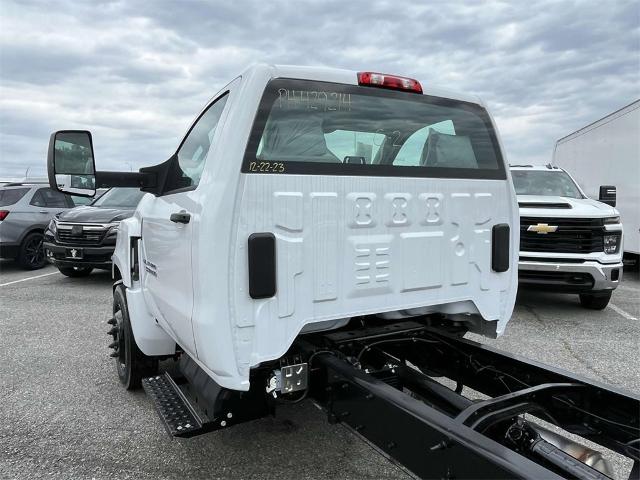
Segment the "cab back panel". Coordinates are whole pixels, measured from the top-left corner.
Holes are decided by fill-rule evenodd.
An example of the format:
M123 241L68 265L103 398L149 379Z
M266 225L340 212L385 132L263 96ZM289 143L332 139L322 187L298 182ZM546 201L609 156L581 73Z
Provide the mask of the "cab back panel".
M400 312L405 315L436 311L452 313L480 313L485 320L507 319L511 312L510 286L514 272L496 273L491 270L491 231L494 224L515 222L509 184L503 180L481 180L258 174L243 174L241 180L236 239L232 249L235 267L232 273L234 300L236 344L240 358L252 351L259 356L250 363L280 356L302 328L310 323L385 312ZM276 239L276 269L277 289L274 298L252 300L248 293L249 277L247 242L250 234L272 232Z

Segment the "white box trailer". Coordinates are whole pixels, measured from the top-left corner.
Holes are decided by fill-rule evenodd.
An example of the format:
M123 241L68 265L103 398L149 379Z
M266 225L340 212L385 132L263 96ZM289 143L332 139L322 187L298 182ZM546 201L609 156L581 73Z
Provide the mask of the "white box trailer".
M625 252L640 255L640 100L636 101L569 135L557 140L554 150L553 163L569 171L588 195L593 198L599 198L599 187L605 185L615 186L617 190L617 201L616 208L620 211L625 232L623 248Z

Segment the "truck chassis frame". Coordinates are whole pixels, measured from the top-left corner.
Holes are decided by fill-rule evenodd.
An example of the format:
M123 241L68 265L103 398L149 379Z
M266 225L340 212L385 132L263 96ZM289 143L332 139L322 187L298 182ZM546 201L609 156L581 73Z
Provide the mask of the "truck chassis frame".
M177 436L192 436L274 413L279 402L294 403L310 398L326 412L330 423L344 423L393 460L420 478L609 478L600 460L583 452L591 460L584 463L562 450L535 420L542 420L634 460L630 478L637 476L640 463L640 398L607 385L461 338L464 332L443 322L437 317L416 318L391 324L371 318L357 318L340 330L301 336L279 364L263 365L253 371L250 392L229 391L218 386L186 356L181 357L181 369L190 388L185 393L166 375L143 380L143 386L153 399L170 434ZM304 390L275 398L264 393L273 369L287 364L304 365L308 372L308 385ZM188 414L173 418L167 412L167 404L175 414L176 405ZM460 393L466 388L476 392L473 396L484 399L471 400ZM157 399L159 391L164 392L165 406Z

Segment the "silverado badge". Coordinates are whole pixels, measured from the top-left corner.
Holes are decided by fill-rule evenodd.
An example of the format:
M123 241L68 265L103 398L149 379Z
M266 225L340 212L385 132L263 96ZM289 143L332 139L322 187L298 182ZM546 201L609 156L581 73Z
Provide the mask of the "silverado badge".
M535 232L538 234L546 234L556 232L559 226L549 225L545 223L540 223L536 225L530 225L527 229L527 231L531 232Z

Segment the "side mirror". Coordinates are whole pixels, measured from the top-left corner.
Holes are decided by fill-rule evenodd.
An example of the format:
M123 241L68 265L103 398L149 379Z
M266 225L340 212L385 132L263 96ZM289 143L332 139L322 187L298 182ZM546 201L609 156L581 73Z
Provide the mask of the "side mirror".
M599 201L615 208L616 204L616 186L599 186Z
M95 163L91 133L87 131L73 130L56 131L51 135L49 145L47 163L49 182L52 188L60 192L87 197L93 197L96 192Z

